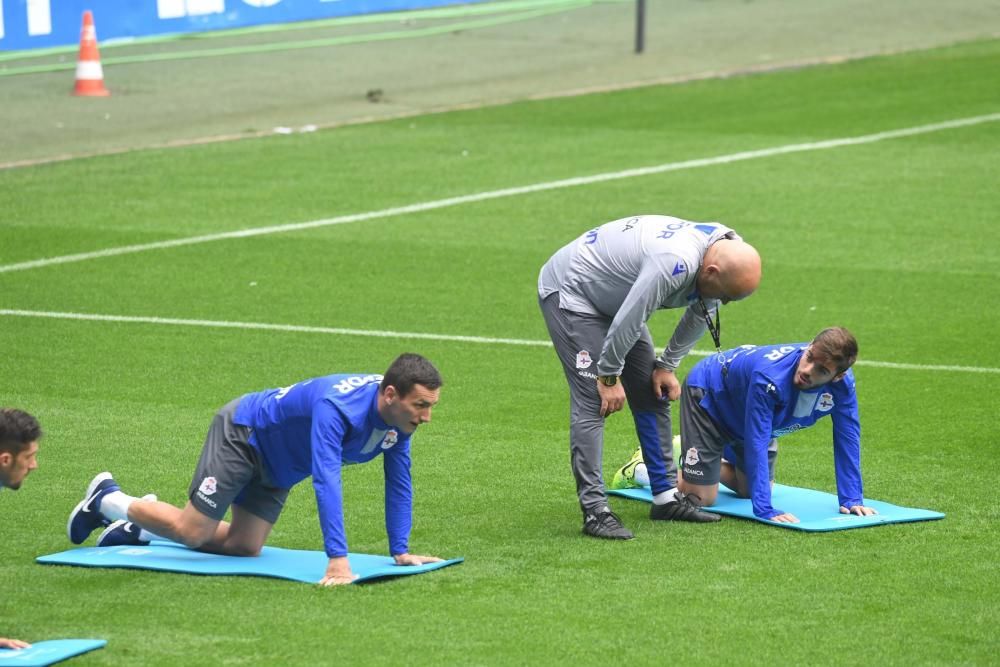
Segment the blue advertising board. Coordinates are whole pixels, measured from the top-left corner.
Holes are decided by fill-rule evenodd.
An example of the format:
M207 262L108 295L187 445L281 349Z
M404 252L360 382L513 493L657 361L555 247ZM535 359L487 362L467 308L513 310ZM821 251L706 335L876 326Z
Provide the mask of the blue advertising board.
M98 38L101 42L145 36L218 30L265 24L290 22L479 2L483 0L0 0L0 50L7 51L63 46L77 44L79 39L82 13L88 9L93 12Z

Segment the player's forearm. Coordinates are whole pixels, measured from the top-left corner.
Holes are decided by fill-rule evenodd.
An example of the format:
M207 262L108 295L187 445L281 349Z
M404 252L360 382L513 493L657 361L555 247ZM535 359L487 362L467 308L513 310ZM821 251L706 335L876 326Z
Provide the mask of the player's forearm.
M317 493L317 504L321 530L323 535L325 552L329 558L346 557L348 553L343 517L342 502L339 492L335 500L329 497L325 497Z
M661 355L657 360L656 365L667 370L675 370L680 364L683 359L698 342L706 330L704 319L696 313L693 306L686 309L675 329L668 344Z

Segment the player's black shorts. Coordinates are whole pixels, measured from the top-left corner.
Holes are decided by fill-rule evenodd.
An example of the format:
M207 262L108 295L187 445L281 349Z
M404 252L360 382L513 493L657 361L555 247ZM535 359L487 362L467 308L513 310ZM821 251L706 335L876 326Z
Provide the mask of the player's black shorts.
M743 442L735 438L723 427L715 422L699 403L705 395L702 388L689 386L685 381L682 387L680 400L681 448L681 468L685 483L697 485L718 485L720 478L721 462L724 457L739 470L745 472L744 449ZM777 452L777 440L773 438L768 448L769 477L774 481Z
M271 483L260 459L258 451L249 443L251 428L233 423L233 418L240 399L236 399L220 409L212 421L189 491L189 499L193 506L206 516L218 520L223 519L230 505L235 504L270 523L275 524L290 490L274 487Z

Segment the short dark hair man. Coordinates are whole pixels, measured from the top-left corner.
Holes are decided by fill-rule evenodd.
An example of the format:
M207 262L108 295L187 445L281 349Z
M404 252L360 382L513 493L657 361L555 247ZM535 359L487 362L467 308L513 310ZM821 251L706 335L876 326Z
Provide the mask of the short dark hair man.
M82 543L94 529L111 522L98 539L98 546L144 543L159 536L202 551L243 556L258 556L282 509L290 487L312 475L329 565L320 585L348 584L356 578L349 568L342 507L341 466L366 462L381 454L385 476L386 522L390 551L399 565L410 565L439 561L436 557L412 555L407 551L412 519L412 492L410 468L410 437L419 425L430 421L443 380L435 367L422 356L406 353L397 358L383 376L375 374L332 375L310 379L285 387L248 394L227 404L217 414L211 426L189 490L189 501L183 509L164 503L125 495L109 473L101 473L92 481L83 500L71 513L67 529L71 542ZM232 522L221 521L231 505Z
M3 407L0 411L0 488L19 489L27 475L38 467L36 458L42 433L39 423L33 416L21 410Z
M0 490L6 488L18 490L29 473L37 468L37 454L42 433L39 423L33 416L21 410L10 408L0 408ZM31 647L28 643L19 640L0 637L0 648L18 649Z

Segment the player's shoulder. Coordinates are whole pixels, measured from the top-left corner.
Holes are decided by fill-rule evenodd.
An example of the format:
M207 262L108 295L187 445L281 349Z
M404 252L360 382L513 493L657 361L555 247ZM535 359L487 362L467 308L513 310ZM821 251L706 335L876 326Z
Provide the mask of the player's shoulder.
M753 347L743 354L744 363L748 364L751 382L764 388L768 394L781 401L786 400L791 391L793 377L797 366L797 362L805 345L795 344L776 344Z
M775 375L779 379L794 372L797 361L807 346L807 343L778 343L780 344L762 345L752 347L745 356L748 362L758 369L764 370Z
M359 374L338 374L327 376L323 378L326 388L323 398L335 404L348 405L369 400L373 391L377 391L378 386L384 376L377 374Z
M328 406L327 414L330 419L347 422L355 426L362 424L367 420L368 415L374 404L373 395L378 391L378 387L381 376L360 374L345 374L325 377L330 383L328 389L323 394L320 403Z
M765 395L769 399L775 402L780 403L786 402L788 390L786 386L787 384L779 374L774 373L770 366L764 366L754 365L749 370L749 384L752 391Z

